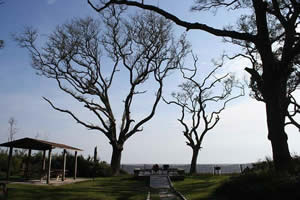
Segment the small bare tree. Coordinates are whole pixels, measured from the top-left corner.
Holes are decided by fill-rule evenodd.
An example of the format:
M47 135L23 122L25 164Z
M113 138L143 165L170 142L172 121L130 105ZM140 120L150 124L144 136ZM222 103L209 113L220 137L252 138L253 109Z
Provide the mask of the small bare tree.
M186 144L193 150L190 168L190 174L197 173L196 168L199 151L202 147L202 143L205 135L216 126L220 119L219 116L229 102L244 95L244 89L243 85L236 81L234 76L229 73L218 77L215 76L217 70L222 67L223 63L219 64L204 78L202 82L198 82L197 73L197 57L193 55L194 61L194 70L185 69L181 69L183 76L186 81L178 86L180 91L171 93L174 100L170 101L164 100L167 104L173 104L177 106L181 109L181 116L178 120L184 128L183 133L187 140ZM235 88L240 90L239 92L235 91Z
M16 128L17 123L16 119L13 117L11 117L11 119L10 117L8 121L9 125L9 131L8 142L10 142L14 140L14 136L16 135L17 131L17 126Z
M178 68L188 48L184 36L176 42L172 35L172 25L169 21L150 12L145 12L132 17L125 21L126 17L122 16L123 7L111 7L102 16L104 26L100 28L99 23L91 18L73 20L72 22L58 27L49 37L44 47L40 51L35 44L38 32L30 30L25 31L23 35L16 38L20 46L28 49L32 58L32 66L42 75L56 80L60 89L84 105L85 108L95 115L98 121L97 123L86 122L70 110L58 108L48 99L44 98L54 109L70 115L78 123L92 130L96 130L102 133L108 138L113 150L111 160L111 166L115 175L119 174L122 153L125 141L136 133L143 130L142 126L153 117L162 94L163 82L169 71ZM145 82L150 82L155 90L154 99L148 99L146 103L150 109L149 113L144 112L145 116L139 119L134 118L131 112L135 98L148 92L141 89ZM123 101L124 105L122 115L118 121L116 117L120 110L113 112L111 101L111 88L113 83L117 81L121 82L125 75L129 83L122 82L125 87L128 83L128 91ZM105 52L110 61L103 62L102 57ZM123 72L121 78L115 78L118 71Z

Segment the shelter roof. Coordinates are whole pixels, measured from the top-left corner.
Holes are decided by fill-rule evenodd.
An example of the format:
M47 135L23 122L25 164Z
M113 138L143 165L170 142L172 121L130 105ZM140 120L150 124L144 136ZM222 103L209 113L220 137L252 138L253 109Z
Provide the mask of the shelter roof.
M82 151L81 149L70 146L63 144L56 143L47 141L30 138L21 138L23 139L15 140L13 141L0 144L0 146L9 147L20 148L24 149L41 150L47 150L56 148L69 149L69 150Z

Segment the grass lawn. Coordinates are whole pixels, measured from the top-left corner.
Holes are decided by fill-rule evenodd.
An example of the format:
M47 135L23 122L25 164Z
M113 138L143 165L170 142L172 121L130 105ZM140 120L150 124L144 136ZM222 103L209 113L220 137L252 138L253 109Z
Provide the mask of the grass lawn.
M229 179L230 175L221 175L217 176L209 175L199 175L195 176L189 176L185 177L184 181L174 181L173 184L176 190L183 194L188 200L210 200L215 199L214 196L214 192L217 187L224 181Z
M120 177L116 177L98 178L93 181L88 181L71 184L67 185L57 186L40 186L32 185L10 184L8 186L8 199L11 200L34 200L32 199L41 200L142 200L147 198L148 188L145 181L141 181L135 180L130 176L122 176Z

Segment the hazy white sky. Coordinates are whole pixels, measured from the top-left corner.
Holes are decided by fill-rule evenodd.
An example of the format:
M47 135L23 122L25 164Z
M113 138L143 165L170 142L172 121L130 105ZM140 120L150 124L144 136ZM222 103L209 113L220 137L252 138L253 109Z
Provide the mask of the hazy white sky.
M86 119L91 119L89 113L83 110L81 106L59 90L54 80L50 80L36 75L30 64L30 59L26 51L17 47L16 43L11 40L11 34L22 31L23 27L29 25L35 27L43 34L48 34L57 26L75 17L90 16L97 16L97 13L88 6L85 0L5 0L5 4L0 6L0 21L1 27L0 38L5 40L5 48L0 51L0 142L6 142L8 135L8 119L12 117L16 118L18 130L16 139L27 137L35 137L38 133L40 138L60 143L64 143L84 149L83 155L93 154L93 148L97 145L101 160L110 161L111 149L107 139L100 133L88 130L75 122L72 118L65 114L54 111L41 97L46 96L56 104L64 108L69 108ZM198 163L242 163L253 162L271 155L270 143L267 139L267 132L264 105L246 96L230 104L221 116L221 120L214 130L207 134L203 143L203 148L199 155ZM125 144L122 160L122 163L189 163L191 158L191 149L185 145L185 139L182 133L182 128L176 119L180 116L176 108L168 106L161 102L155 117L150 122L144 126L144 131L131 137ZM222 43L222 38L217 38L199 31L189 31L186 36L193 46L193 51L198 54L200 62L200 72L207 73L211 58L218 58L223 51L230 53L237 52L238 48ZM193 1L163 0L148 1L168 10L187 20L210 23L217 27L221 27L235 21L234 15L226 13L218 13L217 15L192 13L188 11ZM300 151L300 133L294 128L288 128L290 151L298 155ZM242 61L234 61L226 65L228 71L233 71L240 77L246 76L242 69L248 64ZM168 97L171 92L176 89L179 79L175 76L170 76L167 81L164 96ZM118 82L115 87L117 92L113 94L115 103L121 99L122 83ZM142 115L145 108L147 99L142 99L138 106L136 115ZM184 29L174 26L176 34L182 33Z

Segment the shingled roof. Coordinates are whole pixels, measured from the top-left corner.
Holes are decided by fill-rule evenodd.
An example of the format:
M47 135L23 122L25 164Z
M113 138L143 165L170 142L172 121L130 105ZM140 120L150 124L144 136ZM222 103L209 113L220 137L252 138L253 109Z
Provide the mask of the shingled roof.
M70 146L63 144L56 143L47 141L30 138L21 138L23 139L15 140L13 141L0 144L0 146L9 147L20 148L24 149L41 150L47 150L56 148L67 149L77 151L84 151L80 149Z

